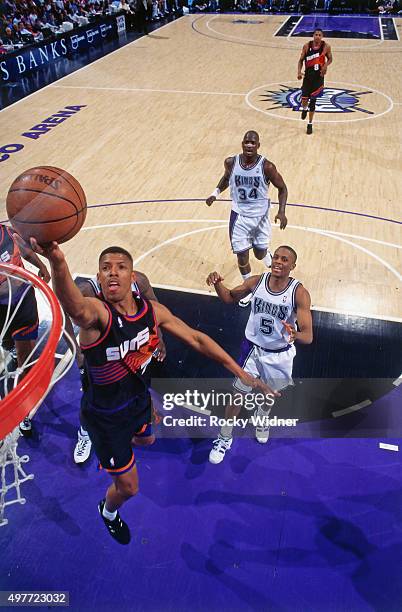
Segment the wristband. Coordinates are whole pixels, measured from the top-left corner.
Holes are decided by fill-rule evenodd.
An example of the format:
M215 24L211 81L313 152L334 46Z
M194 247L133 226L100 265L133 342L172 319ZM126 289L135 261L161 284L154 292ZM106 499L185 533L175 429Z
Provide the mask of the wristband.
M219 188L217 187L212 193L210 197L213 197L217 198L221 192Z

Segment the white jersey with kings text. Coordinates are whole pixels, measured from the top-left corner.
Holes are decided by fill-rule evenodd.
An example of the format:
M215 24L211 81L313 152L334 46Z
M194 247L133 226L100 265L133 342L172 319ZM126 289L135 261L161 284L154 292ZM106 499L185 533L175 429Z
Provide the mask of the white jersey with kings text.
M289 335L285 328L284 323L290 324L294 328L296 320L296 290L300 283L299 281L290 277L286 288L280 292L274 292L269 289L269 285L270 273L264 273L261 277L253 292L251 303L251 310L245 332L246 338L254 344L264 349L273 350L277 350L286 347L289 343Z
M261 156L258 157L255 163L252 167L246 168L241 164L241 155L235 155L233 167L230 177L229 182L232 203L232 210L243 216L254 217L261 217L267 214L270 204L268 196L269 181L267 182L264 175L264 166L265 158Z

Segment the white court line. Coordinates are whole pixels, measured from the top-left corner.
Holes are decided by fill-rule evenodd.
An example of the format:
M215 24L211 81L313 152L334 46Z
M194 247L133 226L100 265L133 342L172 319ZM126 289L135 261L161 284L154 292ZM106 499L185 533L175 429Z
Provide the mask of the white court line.
M221 223L227 225L228 219L174 219L172 220L157 220L135 221L107 224L102 224L91 226L83 227L81 231L87 231L97 229L131 225L162 224L198 223ZM287 228L300 229L319 233L324 232L332 234L336 236L341 236L368 241L371 242L398 249L402 249L402 245L387 242L362 236L329 230L322 230L318 228L314 228L305 226L299 226L288 224ZM279 229L278 225L273 224L272 229Z
M275 32L273 33L272 38L275 38L277 33L285 24L288 20L292 18L292 16L288 16L286 20L281 22L281 23Z
M399 447L400 446L391 444L385 443L379 443L379 448L382 449L393 451L399 451Z
M400 386L398 385L402 384L402 373L397 379L393 381L393 385L396 386Z
M111 55L129 47L140 41L144 42L143 39L148 40L151 38L149 36L145 37L141 36L141 37L119 48L114 50L107 54L102 56L90 63L62 77L55 82L61 81L89 67L91 67L98 62ZM20 103L24 101L28 98L34 95L38 94L48 88L53 86L53 83L49 83L49 84L26 96L6 107L0 110L0 112L3 112L14 107L15 105ZM166 24L156 29L151 33L156 32L177 22L181 20L184 16L177 19Z
M73 89L98 90L125 92L165 93L174 94L206 95L240 96L244 97L247 93L221 92L201 91L183 90L142 88L125 88L107 87L85 86L80 86L58 85L56 84L51 86L54 88Z
M223 33L210 26L212 22L222 15L216 15L206 21L206 28L212 33L225 38L214 38L218 40L229 42L251 43L255 46L264 47L274 47L285 50L292 49L300 45L300 40L294 41L290 38L287 41L291 46L282 46L278 43L280 42L279 38L275 38L277 43L275 46L274 41L264 45L264 41L257 41L254 39L250 39ZM340 46L335 50L342 52L356 49L360 52L362 52L384 44L384 40L379 39L372 44L345 46Z
M372 257L380 263L385 267L401 281L402 277L396 269L383 259L374 253L362 246L345 239L338 236L333 235L328 232L322 231L320 232L316 232L331 238L338 240L355 248L367 254Z
M315 228L310 230L315 233L335 239L345 243L361 251L375 259L385 267L401 281L402 277L396 269L387 262L377 255L364 247L339 236L330 233L330 231L319 230ZM145 259L148 255L165 246L166 245L191 235L214 229L227 228L226 222L225 224L207 227L180 234L160 243L160 244L153 247L134 261L135 264ZM291 226L292 228L297 229L307 230L310 228L295 226ZM112 227L116 224L108 224L107 227ZM134 224L138 222L128 222L127 224ZM85 228L88 230L93 229L90 227ZM127 225L119 223L115 225Z
M309 228L302 226L291 226L292 228L306 230L343 242L359 250L372 257L387 268L391 272L400 280L402 278L397 271L387 262L367 249L344 238L333 234L327 230L319 230L316 228ZM227 222L221 224L199 229L177 235L153 247L134 260L134 266L144 259L150 254L169 244L191 235L214 229L222 229L227 228ZM155 220L151 221L138 221L114 224L106 224L101 226L97 226L82 228L85 230L97 229L101 227L112 227L130 225L137 225L149 223L153 224L160 223L167 223L167 220ZM353 316L359 316L400 322L400 319L384 315L378 315L346 312L340 309L337 313ZM187 223L193 220L169 220L170 223ZM334 309L326 309L322 308L323 311L336 312ZM221 223L221 221L207 220L208 224L216 222ZM194 220L197 222L207 222L202 220ZM319 306L315 306L315 310L320 310Z
M210 226L206 228L202 228L184 233L166 240L145 252L145 253L138 257L133 261L133 265L135 265L144 259L153 252L165 246L182 238L199 233L215 229L219 229L226 226L221 225L217 226Z
M359 410L368 406L372 403L369 399L368 399L359 403L344 409L332 412L332 416L335 418L340 417L345 415Z
M302 20L304 16L302 15L298 21L296 23L290 32L287 37L289 39L291 38L292 34L298 25Z
M395 22L395 18L392 18L393 23L394 25L394 29L396 33L397 37L398 42L400 39L398 30L397 26Z

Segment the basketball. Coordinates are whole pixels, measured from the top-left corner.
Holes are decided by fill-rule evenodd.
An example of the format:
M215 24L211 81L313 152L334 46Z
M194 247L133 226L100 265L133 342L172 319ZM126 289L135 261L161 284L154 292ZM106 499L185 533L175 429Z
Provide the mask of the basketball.
M68 241L78 233L84 223L86 217L87 207L85 194L79 182L70 174L64 170L48 166L40 166L25 171L14 180L8 192L6 202L7 214L12 226L27 242L32 235L40 245L54 241L61 243Z

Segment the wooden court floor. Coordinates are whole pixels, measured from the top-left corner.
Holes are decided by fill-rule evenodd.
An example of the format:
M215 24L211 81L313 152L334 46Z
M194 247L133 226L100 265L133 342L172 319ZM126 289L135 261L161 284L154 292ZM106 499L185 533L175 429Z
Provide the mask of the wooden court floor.
M275 162L289 189L288 227L284 232L274 228L272 247L289 243L300 254L295 274L310 291L315 308L402 321L401 294L402 110L401 41L329 39L335 60L328 71L326 86L345 101L343 111L317 113L313 136L307 136L300 115L282 101L300 84L296 79L297 62L304 39L274 37L285 16L268 16L236 20L233 15L190 15L173 22L45 88L0 113L1 144L22 142L25 147L0 164L0 207L4 220L6 191L19 172L38 165L53 165L70 171L83 185L90 206L84 230L64 247L72 273L95 274L99 251L110 244L118 244L132 251L137 267L146 273L154 285L180 287L194 292L207 290L204 278L214 269L221 271L230 286L239 282L235 257L231 254L227 230L230 202L217 202L209 209L204 202L221 177L224 157L239 152L243 133L251 128L260 132L261 153ZM69 118L35 139L21 135L67 106L83 106ZM253 261L253 272L262 271L262 265ZM277 201L276 190L271 191L272 201ZM399 31L402 19L395 20Z

